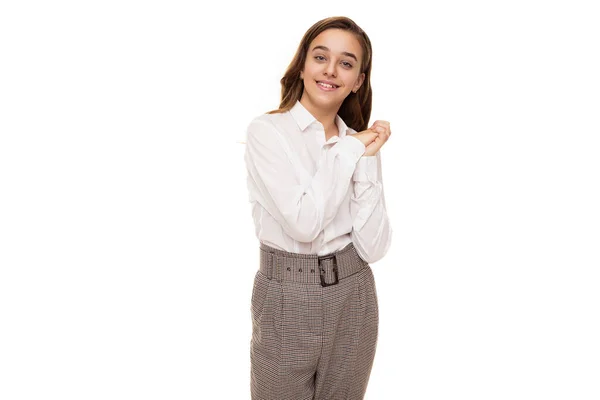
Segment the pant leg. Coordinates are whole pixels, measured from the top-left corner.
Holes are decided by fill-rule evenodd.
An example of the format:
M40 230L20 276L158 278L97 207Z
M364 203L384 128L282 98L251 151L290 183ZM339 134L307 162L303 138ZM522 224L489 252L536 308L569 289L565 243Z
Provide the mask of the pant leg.
M275 279L269 279L259 271L256 275L252 298L252 316L251 363L251 396L253 400L313 400L315 386L315 373L322 345L322 319L321 286L288 281L279 282Z
M358 273L340 281L339 284L323 288L323 348L317 368L315 394L314 400L360 400L364 398L373 364L377 342L379 317L377 296L374 278L371 268L368 266Z

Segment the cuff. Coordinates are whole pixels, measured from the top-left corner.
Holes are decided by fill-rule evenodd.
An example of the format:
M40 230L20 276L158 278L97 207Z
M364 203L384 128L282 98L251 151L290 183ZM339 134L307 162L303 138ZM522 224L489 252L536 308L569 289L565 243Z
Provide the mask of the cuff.
M346 155L352 159L355 163L361 159L362 155L365 153L366 147L360 140L356 138L351 135L347 135L339 140L335 146L339 152Z

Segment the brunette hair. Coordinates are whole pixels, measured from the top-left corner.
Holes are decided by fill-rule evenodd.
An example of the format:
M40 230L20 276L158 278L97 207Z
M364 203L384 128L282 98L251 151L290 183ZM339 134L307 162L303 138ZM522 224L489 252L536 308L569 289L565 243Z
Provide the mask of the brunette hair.
M310 44L319 34L328 29L340 29L353 33L361 45L363 53L362 62L360 66L360 73L366 74L363 83L356 93L350 92L341 105L338 114L348 126L359 132L367 129L372 107L372 91L370 83L370 77L372 61L372 49L370 40L365 32L352 20L346 17L330 17L319 21L307 30L300 43L294 57L280 81L282 86L281 93L281 101L278 109L270 111L267 114L281 113L290 110L302 96L304 84L300 77L300 73L303 69Z

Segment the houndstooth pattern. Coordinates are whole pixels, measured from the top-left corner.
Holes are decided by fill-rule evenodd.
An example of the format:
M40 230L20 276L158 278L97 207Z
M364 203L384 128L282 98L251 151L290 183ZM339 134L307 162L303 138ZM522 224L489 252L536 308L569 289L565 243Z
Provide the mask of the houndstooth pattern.
M320 273L324 273L326 284L335 280L333 260L325 259L320 264L317 255L291 253L269 247L261 243L261 260L260 267L255 276L251 302L252 336L250 345L251 375L250 389L253 400L359 400L364 398L376 350L378 331L378 305L374 277L370 266L358 256L352 243L335 253L337 264L339 283L331 286L321 287Z

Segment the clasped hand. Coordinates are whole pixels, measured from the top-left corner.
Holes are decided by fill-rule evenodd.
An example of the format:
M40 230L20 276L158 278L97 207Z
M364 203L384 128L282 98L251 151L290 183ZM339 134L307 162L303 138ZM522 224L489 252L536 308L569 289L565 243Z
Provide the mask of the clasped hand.
M365 152L362 156L374 156L387 141L391 134L390 124L388 121L378 120L373 123L373 125L365 130L352 135L360 140L366 146Z

